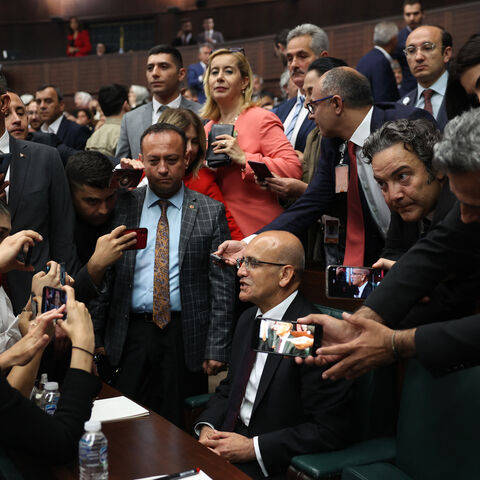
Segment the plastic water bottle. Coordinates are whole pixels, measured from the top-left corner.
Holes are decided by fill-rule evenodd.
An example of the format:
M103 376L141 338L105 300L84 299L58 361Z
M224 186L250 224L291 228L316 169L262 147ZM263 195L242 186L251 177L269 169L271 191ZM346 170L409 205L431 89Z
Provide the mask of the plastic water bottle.
M108 442L101 430L101 422L91 420L84 423L85 432L79 442L79 458L80 480L108 480Z
M44 387L44 391L43 391L41 399L40 406L46 413L52 415L55 413L60 395L57 382L47 382Z

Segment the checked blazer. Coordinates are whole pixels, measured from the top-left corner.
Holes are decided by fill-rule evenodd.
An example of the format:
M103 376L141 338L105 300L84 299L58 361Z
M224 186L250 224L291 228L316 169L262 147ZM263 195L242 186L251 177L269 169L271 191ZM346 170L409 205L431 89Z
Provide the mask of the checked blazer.
M222 267L212 262L209 256L222 242L230 237L223 204L185 187L179 247L180 289L182 309L181 313L186 365L191 371L200 370L204 358L225 362L229 361L235 290L235 278L233 269ZM136 250L125 251L121 258L106 275L106 290L101 295L93 311L93 317L97 347L104 346L109 360L113 365L119 365L128 330L132 289L135 266ZM113 218L112 228L122 225L132 228L138 228L147 186L131 191L125 192L119 196Z

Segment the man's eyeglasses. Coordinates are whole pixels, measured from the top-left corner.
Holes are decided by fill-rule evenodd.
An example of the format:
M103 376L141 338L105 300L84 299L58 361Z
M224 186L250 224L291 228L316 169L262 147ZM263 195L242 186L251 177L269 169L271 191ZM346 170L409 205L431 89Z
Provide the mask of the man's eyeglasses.
M313 115L315 112L315 105L323 101L333 98L334 95L330 95L320 99L311 101L305 105L309 113Z
M431 54L434 50L436 48L436 44L432 42L425 42L419 46L410 45L403 50L406 56L412 56L416 55L416 54L419 49L421 53L425 55Z
M252 270L261 265L285 266L288 264L282 264L263 261L261 261L251 257L241 257L236 260L236 265L239 270L244 263L246 269L249 270L253 269Z

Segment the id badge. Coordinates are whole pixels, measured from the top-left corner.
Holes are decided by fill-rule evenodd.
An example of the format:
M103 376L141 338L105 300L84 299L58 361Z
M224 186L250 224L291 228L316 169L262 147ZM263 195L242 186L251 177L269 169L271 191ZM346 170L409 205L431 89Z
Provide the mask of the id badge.
M348 191L349 173L349 166L347 165L340 164L335 167L335 193L343 193Z
M340 222L338 218L328 216L324 215L322 218L322 222L324 225L324 244L339 244L339 228Z

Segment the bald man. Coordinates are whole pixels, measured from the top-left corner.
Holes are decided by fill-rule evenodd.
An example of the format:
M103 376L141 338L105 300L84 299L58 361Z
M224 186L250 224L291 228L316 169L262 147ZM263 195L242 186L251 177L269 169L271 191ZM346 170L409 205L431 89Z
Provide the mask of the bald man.
M252 478L284 478L291 458L296 455L336 449L342 445L347 435L350 394L348 382L324 382L321 377L321 368L316 371L305 365L299 366L290 358L280 355L252 352L251 346L256 316L277 320L291 320L300 315L317 311L315 307L304 299L298 291L304 268L304 253L302 245L296 236L284 231L269 231L258 235L245 249L244 256L238 262L238 275L240 279L240 300L252 302L256 305L243 313L239 320L233 340L231 363L227 378L222 382L199 419L196 428L200 442L233 463Z

